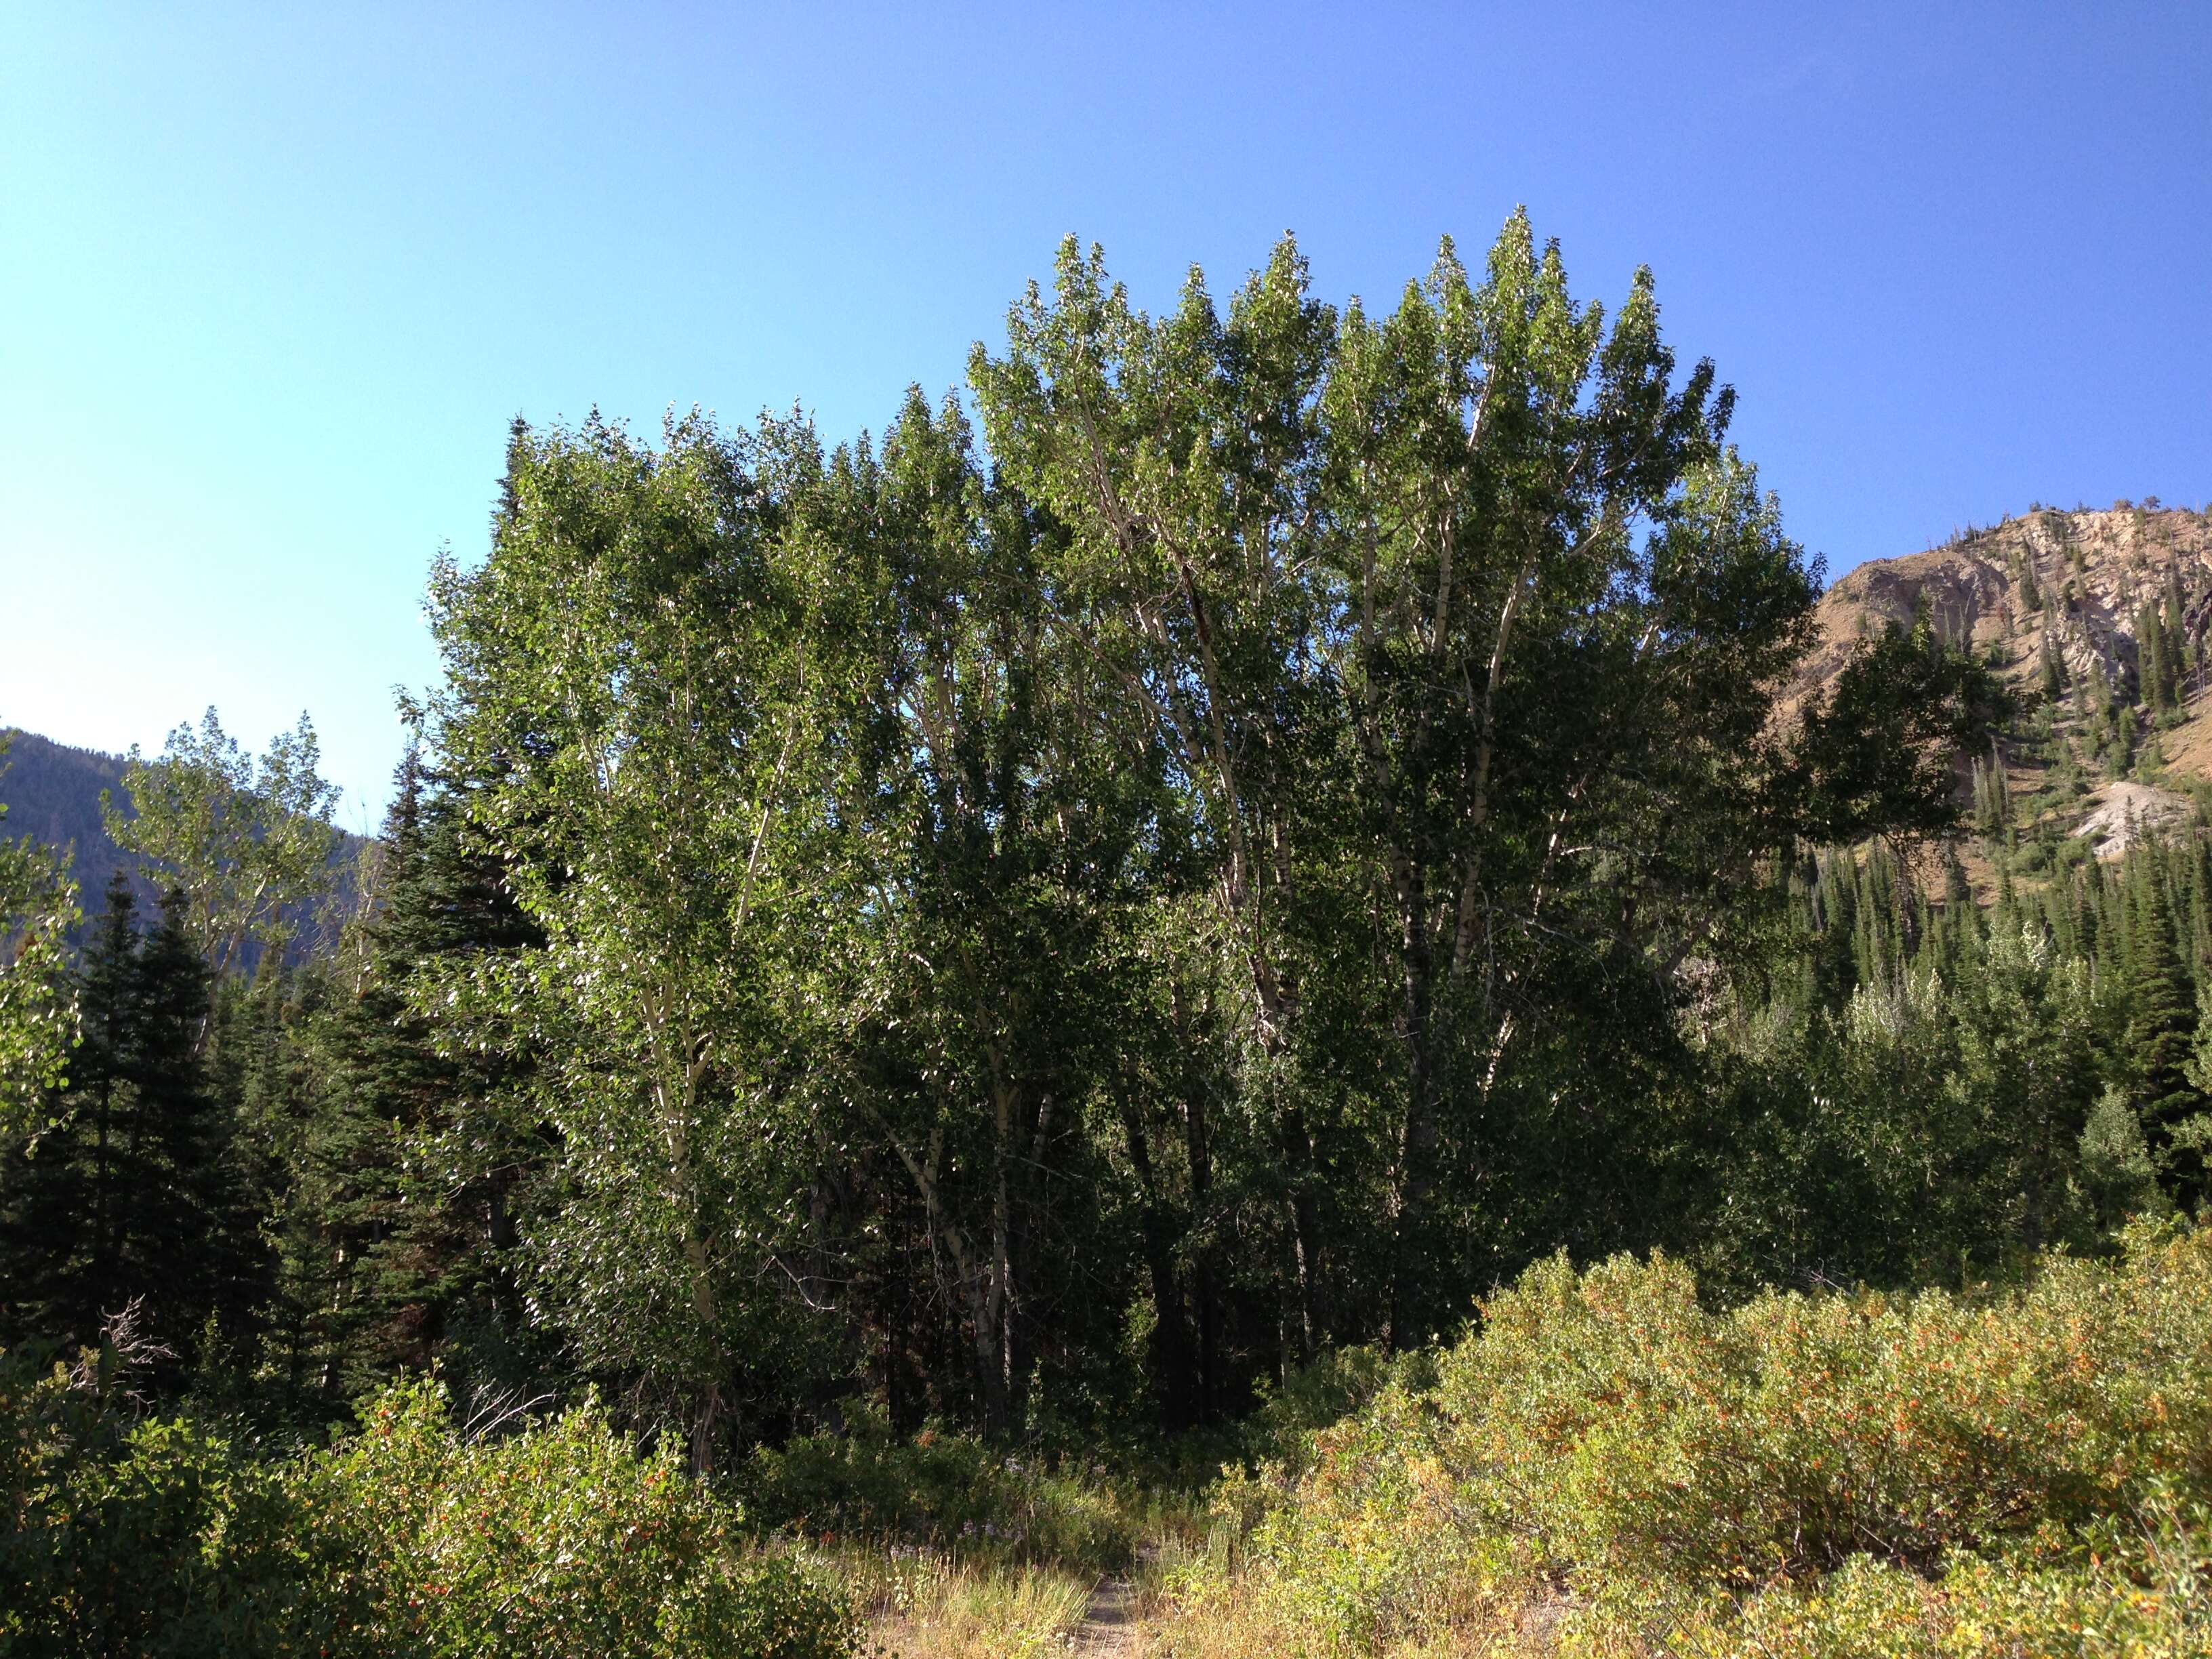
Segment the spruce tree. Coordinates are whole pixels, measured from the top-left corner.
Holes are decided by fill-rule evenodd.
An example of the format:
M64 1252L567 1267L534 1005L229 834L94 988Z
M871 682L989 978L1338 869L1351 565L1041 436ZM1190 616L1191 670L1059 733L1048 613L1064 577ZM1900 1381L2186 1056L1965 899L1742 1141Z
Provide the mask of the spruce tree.
M2156 858L2145 855L2134 860L2127 968L2129 1018L2125 1064L2134 1080L2133 1096L2154 1149L2166 1150L2175 1127L2203 1110L2203 1098L2189 1075L2196 1028L2195 1000L2174 945L2172 911Z
M2137 612L2136 620L2138 680L2142 703L2154 714L2171 706L2167 678L2167 659L2163 630L2157 608L2152 605Z
M2192 981L2202 988L2212 969L2212 838L2200 833L2191 838L2185 865L2187 903L2185 919L2177 916L2177 925L2185 928L2187 942L2185 954Z
M2065 683L2062 659L2055 646L2051 628L2047 624L2043 634L2040 652L2039 685L2045 704L2056 704L2064 693Z
M96 1340L106 1321L137 1302L139 1330L184 1364L210 1316L241 1323L256 1301L254 1224L238 1182L230 1116L210 1087L203 1047L210 1019L209 973L183 927L181 902L172 895L151 933L141 933L129 883L118 874L86 950L78 984L84 1035L54 1114L58 1127L10 1157L0 1182L0 1255L9 1334L81 1346ZM173 1383L182 1370L172 1366L162 1380Z
M181 1355L191 1349L211 1316L222 1329L239 1334L254 1316L264 1287L256 1220L240 1164L234 1111L211 1085L204 1048L211 1015L212 976L190 933L185 897L174 890L163 899L158 924L142 940L136 959L137 1042L132 1059L132 1141L142 1183L131 1205L129 1277L149 1296L150 1328Z
M2173 706L2179 707L2187 700L2189 659L2186 638L2185 607L2178 568L2169 568L2162 611L2161 640L2166 682L2172 692Z
M76 978L82 1036L52 1114L53 1127L26 1146L12 1149L0 1182L0 1298L4 1298L4 1341L48 1340L70 1348L96 1341L105 1313L117 1310L126 1196L141 1184L125 1122L130 1109L130 1077L137 1041L136 902L126 877L118 871L112 878Z
M545 1150L505 1109L516 1065L507 1056L443 1041L416 1002L415 979L437 960L520 947L537 937L514 909L495 864L472 852L453 797L434 787L410 752L378 844L372 906L349 926L338 959L299 975L292 991L294 1073L265 1087L283 1097L289 1184L280 1203L286 1367L302 1389L334 1405L395 1372L443 1360L461 1374L494 1372L533 1345L513 1274L517 1184ZM472 1334L469 1353L453 1346L463 1327Z

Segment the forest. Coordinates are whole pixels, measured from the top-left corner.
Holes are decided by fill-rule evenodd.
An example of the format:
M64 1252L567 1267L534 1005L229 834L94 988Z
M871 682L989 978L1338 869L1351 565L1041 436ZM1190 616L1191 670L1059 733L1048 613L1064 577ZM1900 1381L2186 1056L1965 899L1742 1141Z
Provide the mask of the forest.
M653 1653L1041 1652L1079 1630L1097 1580L1129 1585L1128 1653L2173 1653L2212 1651L2212 1308L2203 1227L2212 1127L2212 838L2202 814L2110 860L2023 855L1998 765L2092 695L2050 671L2024 692L1931 621L1867 632L1830 680L1804 679L1823 576L1729 437L1735 392L1665 343L1648 272L1611 309L1571 293L1560 252L1517 216L1474 270L1451 247L1386 311L1322 302L1291 240L1222 301L1194 270L1172 312L1147 315L1074 240L942 400L914 389L882 432L834 443L801 417L512 427L482 562L438 561L428 592L443 678L402 703L410 740L380 836L346 850L307 720L252 755L210 713L129 766L108 829L144 873L77 894L58 848L1 848L0 1096L0 1653ZM2095 689L2101 731L2202 693L2175 602L2143 684Z

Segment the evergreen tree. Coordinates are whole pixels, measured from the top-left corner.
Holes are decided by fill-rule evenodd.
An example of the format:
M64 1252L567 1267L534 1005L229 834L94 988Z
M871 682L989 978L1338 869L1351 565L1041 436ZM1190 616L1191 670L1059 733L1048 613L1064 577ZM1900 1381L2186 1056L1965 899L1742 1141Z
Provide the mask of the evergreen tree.
M136 1037L131 1066L131 1140L140 1185L130 1197L125 1275L149 1298L148 1328L181 1355L190 1352L210 1316L226 1331L240 1333L265 1295L263 1253L239 1158L234 1110L212 1087L202 1048L210 1018L211 975L190 933L185 897L173 889L163 900L158 923L140 942L134 965Z
M2138 678L2142 704L2154 714L2171 707L2168 656L2164 632L2158 608L2150 605L2138 612L2136 619Z
M78 986L85 1035L54 1111L56 1127L11 1157L0 1183L0 1264L7 1281L6 1320L12 1334L79 1345L95 1340L106 1319L139 1302L141 1331L181 1362L188 1359L210 1316L234 1328L246 1322L261 1297L254 1224L240 1179L231 1115L211 1087L201 1044L210 1018L209 974L182 923L182 901L171 895L151 933L141 933L130 887L118 874L86 951Z
M2127 963L2128 1024L2126 1063L2134 1080L2133 1096L2154 1149L2167 1151L2176 1127L2197 1115L2205 1102L2190 1074L2197 1024L2194 999L2174 945L2171 907L2155 857L2142 856L2134 860Z
M10 1154L0 1200L0 1292L5 1297L6 1340L44 1339L72 1347L96 1340L104 1313L116 1310L125 1195L141 1185L125 1125L136 1031L136 901L126 877L118 871L112 878L76 980L82 1037L70 1064L69 1082L52 1103L51 1128Z
M2189 663L2185 604L2178 568L2168 568L2161 617L2161 641L2164 673L2176 708L2186 701Z
M412 994L418 969L444 957L526 946L536 939L505 894L495 864L470 854L450 798L429 787L416 753L409 753L376 850L371 907L349 924L338 957L301 975L293 992L301 1064L287 1106L289 1183L278 1207L285 1284L287 1371L333 1405L395 1372L443 1359L467 1378L506 1382L532 1345L513 1273L517 1182L545 1149L502 1109L515 1066L501 1054L441 1043Z
M1819 855L1813 896L1816 927L1814 973L1817 1002L1826 1008L1840 1006L1859 982L1856 969L1857 905L1856 865L1847 854L1829 850Z

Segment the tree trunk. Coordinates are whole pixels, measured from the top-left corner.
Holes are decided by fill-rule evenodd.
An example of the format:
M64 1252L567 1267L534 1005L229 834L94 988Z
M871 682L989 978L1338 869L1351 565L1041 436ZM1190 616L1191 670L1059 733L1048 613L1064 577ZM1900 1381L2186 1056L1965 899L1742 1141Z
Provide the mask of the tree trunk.
M1196 1350L1194 1421L1212 1421L1223 1407L1224 1390L1219 1360L1220 1315L1212 1244L1202 1241L1193 1252L1192 1296ZM1208 1226L1212 1200L1210 1131L1206 1092L1199 1079L1190 1079L1183 1091L1184 1144L1190 1187L1193 1224L1202 1231ZM1180 983L1170 986L1170 1007L1177 1035L1185 1054L1198 1052Z
M1288 1180L1286 1210L1292 1248L1299 1356L1301 1364L1312 1364L1328 1332L1321 1285L1320 1229L1313 1193L1314 1148L1302 1109L1291 1104L1279 1112Z
M1156 1318L1153 1348L1154 1381L1164 1427L1171 1431L1188 1426L1196 1419L1191 1337L1176 1268L1172 1240L1139 1111L1133 1100L1125 1094L1120 1107L1128 1151L1142 1196L1141 1227L1153 1295Z
M1395 1353L1416 1344L1427 1334L1413 1305L1414 1286L1424 1279L1420 1239L1426 1223L1438 1128L1433 1032L1433 958L1427 921L1425 885L1418 861L1401 851L1394 859L1401 919L1401 980L1400 1023L1407 1068L1407 1100L1394 1174L1392 1256L1384 1346Z

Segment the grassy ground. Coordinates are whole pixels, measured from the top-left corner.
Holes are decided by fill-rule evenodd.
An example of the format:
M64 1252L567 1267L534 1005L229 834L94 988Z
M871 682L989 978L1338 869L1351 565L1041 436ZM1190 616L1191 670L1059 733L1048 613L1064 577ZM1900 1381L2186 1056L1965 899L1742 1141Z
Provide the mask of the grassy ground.
M884 1547L854 1545L814 1547L806 1553L809 1567L839 1583L867 1631L870 1646L886 1659L1021 1659L1070 1650L1090 1606L1095 1581L1060 1567L994 1560L962 1559L947 1552L904 1545Z

